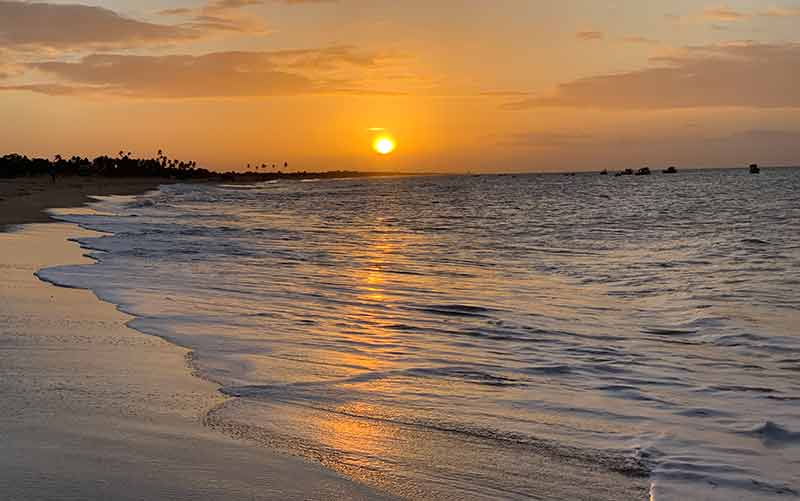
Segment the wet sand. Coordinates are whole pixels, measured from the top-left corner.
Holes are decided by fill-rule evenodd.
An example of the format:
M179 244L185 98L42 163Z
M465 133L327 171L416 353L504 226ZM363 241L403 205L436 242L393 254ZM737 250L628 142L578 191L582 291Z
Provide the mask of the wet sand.
M46 211L49 207L75 207L91 201L91 196L115 195L129 195L138 194L155 188L169 180L149 178L128 178L122 179L91 177L59 177L54 184L49 177L28 177L9 179L0 179L0 231L11 225L51 221Z
M89 261L69 238L89 233L67 223L27 225L14 232L0 233L0 379L0 473L0 496L6 499L374 499L382 496L317 465L226 437L202 425L206 411L224 401L216 386L191 375L187 362L188 352L160 339L144 335L125 327L128 317L84 290L59 288L38 280L33 274L43 267Z

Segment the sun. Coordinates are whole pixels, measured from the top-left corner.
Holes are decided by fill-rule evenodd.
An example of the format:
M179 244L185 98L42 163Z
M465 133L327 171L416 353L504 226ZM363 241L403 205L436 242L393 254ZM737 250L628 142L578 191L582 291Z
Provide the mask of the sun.
M380 136L375 139L373 143L373 149L378 153L382 155L388 155L392 153L396 148L396 142L393 138L386 136Z

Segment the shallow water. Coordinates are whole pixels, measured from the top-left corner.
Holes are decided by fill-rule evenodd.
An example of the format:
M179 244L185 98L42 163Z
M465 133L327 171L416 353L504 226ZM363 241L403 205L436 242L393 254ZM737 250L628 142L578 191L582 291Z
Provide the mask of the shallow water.
M225 393L237 398L208 416L212 426L317 460L361 480L411 498L523 498L533 494L539 457L596 465L596 469L636 476L652 474L653 499L783 499L800 495L800 250L800 170L774 169L755 177L741 170L685 172L675 176L612 178L589 175L570 177L547 175L394 178L249 185L171 185L140 198L111 197L97 203L94 212L76 211L64 218L110 235L81 240L100 263L43 270L40 277L64 285L88 288L137 317L132 326L193 349L198 373L221 384Z

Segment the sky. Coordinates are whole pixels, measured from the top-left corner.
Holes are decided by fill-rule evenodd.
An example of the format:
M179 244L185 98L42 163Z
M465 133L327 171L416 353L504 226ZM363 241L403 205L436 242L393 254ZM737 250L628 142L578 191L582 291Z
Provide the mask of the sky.
M245 166L289 162L292 171L346 169L413 172L504 172L597 170L647 166L730 167L756 162L766 165L799 165L800 157L800 0L705 2L701 0L157 0L81 0L36 2L0 0L0 153L18 152L32 156L93 156L126 150L142 156L154 156L157 150L217 170L243 170ZM380 134L392 135L398 147L391 155L376 155L370 144Z

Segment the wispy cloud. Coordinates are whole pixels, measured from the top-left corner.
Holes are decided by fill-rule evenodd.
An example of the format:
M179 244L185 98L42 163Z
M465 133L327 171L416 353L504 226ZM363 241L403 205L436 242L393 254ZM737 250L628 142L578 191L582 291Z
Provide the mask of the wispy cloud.
M505 90L493 90L491 91L484 91L479 93L480 96L493 97L519 97L530 96L535 93L527 91Z
M725 29L729 24L749 21L758 18L785 18L800 17L800 7L775 7L747 10L742 10L733 8L726 5L710 7L705 8L702 12L680 16L680 15L669 14L665 17L676 23L689 24L708 23L717 30Z
M781 7L772 7L767 9L760 12L760 15L767 17L783 18L800 17L800 7L789 8Z
M93 54L74 62L46 61L27 64L25 68L51 77L51 81L32 84L5 86L4 90L25 90L53 95L80 94L105 94L132 97L175 98L250 97L331 93L392 93L368 85L367 73L382 68L385 59L383 55L342 46L316 49L261 52L221 52L199 55L140 56L112 54Z
M600 40L604 38L604 33L599 31L581 31L576 33L576 37L581 40L590 41L596 40Z
M166 9L158 11L157 14L165 16L187 16L192 15L196 10L192 8L169 8L171 9Z
M268 32L262 20L250 14L246 14L241 11L247 8L266 4L266 0L212 0L201 6L196 8L183 7L166 9L159 12L163 16L177 16L186 18L186 25L197 28L228 31L237 31L253 33L258 32L264 33ZM290 5L335 2L339 0L272 0Z
M760 108L777 107L800 108L800 89L797 85L796 68L800 67L800 44L771 44L739 43L735 44L689 47L670 55L653 58L651 67L631 72L596 76L563 83L549 96L532 98L507 104L505 108L518 110L547 107L581 107L619 109L657 109L703 107L753 107Z
M738 11L726 6L722 6L720 7L706 8L702 17L707 20L721 22L733 22L748 19L753 16L750 14Z
M0 48L9 48L19 50L46 49L101 48L115 48L159 44L197 39L203 35L200 31L191 27L161 24L141 21L125 17L105 8L71 4L30 3L26 2L0 0Z
M17 63L15 63L11 56L7 51L0 49L0 80L7 79L20 74L24 72L24 67L22 67Z
M629 44L652 45L656 45L660 43L659 41L641 36L626 36L619 39L623 43Z

